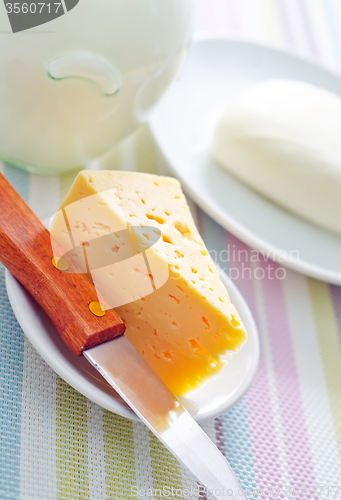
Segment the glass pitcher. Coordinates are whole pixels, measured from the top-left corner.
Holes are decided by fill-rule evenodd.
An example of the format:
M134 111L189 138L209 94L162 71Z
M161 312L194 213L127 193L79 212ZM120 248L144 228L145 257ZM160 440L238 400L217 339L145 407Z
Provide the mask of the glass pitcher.
M192 32L192 0L56 0L52 2L22 1L5 1L0 4L0 158L31 172L56 174L81 168L110 149L128 135L147 118L148 114L175 76L185 56Z

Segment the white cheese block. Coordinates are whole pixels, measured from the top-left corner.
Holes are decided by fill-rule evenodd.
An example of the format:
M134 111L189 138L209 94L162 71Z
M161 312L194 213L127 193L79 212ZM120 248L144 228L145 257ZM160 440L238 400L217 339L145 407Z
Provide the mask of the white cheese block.
M315 224L341 235L341 99L331 93L303 82L287 80L272 80L263 82L244 91L227 108L216 129L213 151L214 159L223 167L260 193L283 207Z
M223 366L232 352L237 352L246 340L246 332L198 232L179 184L175 179L146 174L112 171L84 171L78 175L60 210L52 221L51 233L66 250L70 251L70 233L76 257L81 258L83 249L88 250L99 238L113 233L114 243L110 242L100 254L105 264L102 268L97 263L89 268L96 287L127 324L126 334L128 338L174 393L181 394L195 388ZM129 230L139 226L144 228L130 239L123 237L125 228ZM163 234L154 245L150 246L151 236L147 229ZM113 259L111 265L105 260L111 252ZM130 244L136 249L132 257Z

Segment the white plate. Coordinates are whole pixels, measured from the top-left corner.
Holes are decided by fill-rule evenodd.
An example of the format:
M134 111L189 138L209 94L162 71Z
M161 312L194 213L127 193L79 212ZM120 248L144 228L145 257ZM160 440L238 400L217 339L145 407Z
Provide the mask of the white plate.
M341 78L313 64L283 52L251 43L223 39L197 40L193 45L186 65L180 77L171 87L152 115L150 122L152 132L173 173L178 177L186 191L204 211L233 234L252 247L264 252L268 256L304 274L336 284L341 284L341 238L300 219L282 209L249 188L213 162L210 154L215 126L226 104L241 90L264 79L285 78L305 81L321 87L341 96Z
M19 323L29 340L42 357L58 375L78 391L91 400L110 411L133 420L139 420L135 414L83 356L79 357L75 356L64 344L49 318L38 304L10 273L6 270L6 286L11 305ZM239 312L249 335L247 342L240 352L234 356L222 370L201 388L181 400L186 407L198 422L211 418L217 417L235 405L245 394L253 380L257 369L259 358L259 341L256 327L251 314L241 294L225 274L221 271L221 278L229 292L232 300Z

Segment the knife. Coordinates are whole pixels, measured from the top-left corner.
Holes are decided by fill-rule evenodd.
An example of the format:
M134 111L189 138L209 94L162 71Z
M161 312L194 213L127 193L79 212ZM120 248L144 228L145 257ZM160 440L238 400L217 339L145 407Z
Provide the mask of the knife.
M50 233L4 177L0 173L0 260L12 274L38 302L48 315L65 343L75 355L84 355L174 456L187 467L213 498L219 499L225 496L231 499L246 499L244 492L228 462L196 422L189 414L124 335L125 325L113 309L103 311L98 302L103 300L85 274L80 272L70 256L64 254L63 267L54 260L54 255L58 247L55 241L52 250ZM71 269L71 273L66 273L62 270ZM60 256L65 253L60 248Z

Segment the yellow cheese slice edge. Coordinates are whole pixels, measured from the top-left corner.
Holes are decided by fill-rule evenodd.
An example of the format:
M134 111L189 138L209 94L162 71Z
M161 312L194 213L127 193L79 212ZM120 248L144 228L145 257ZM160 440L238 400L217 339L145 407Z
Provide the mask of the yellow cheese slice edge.
M63 203L62 208L95 194L99 196L111 189L116 191L117 205L105 203L108 198L103 194L103 216L99 223L108 225L117 215L122 223L122 210L127 225L154 226L161 230L162 236L159 242L148 250L149 265L154 268L166 262L169 270L169 280L154 292L115 309L127 324L126 336L174 393L180 395L197 388L224 366L232 352L236 353L246 341L247 335L238 313L231 303L227 292L219 277L212 260L198 232L178 181L172 178L132 172L110 171L84 171L79 173ZM80 211L78 219L86 224L87 213ZM113 284L107 279L104 284L109 295ZM51 226L51 233L58 233L58 223Z

